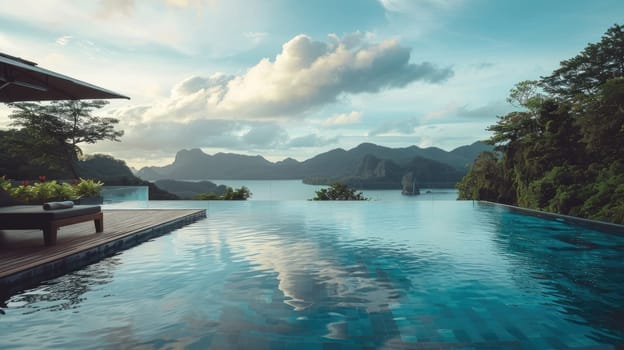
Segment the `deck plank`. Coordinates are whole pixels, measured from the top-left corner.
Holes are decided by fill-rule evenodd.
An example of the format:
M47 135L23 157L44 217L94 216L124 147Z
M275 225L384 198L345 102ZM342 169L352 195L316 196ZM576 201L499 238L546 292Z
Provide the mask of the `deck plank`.
M190 218L205 217L205 210L187 209L134 209L130 210L104 210L104 231L96 234L93 222L85 222L63 227L59 229L56 245L47 247L44 245L43 234L41 230L0 230L0 280L6 277L20 273L91 250L98 247L134 236L157 227Z

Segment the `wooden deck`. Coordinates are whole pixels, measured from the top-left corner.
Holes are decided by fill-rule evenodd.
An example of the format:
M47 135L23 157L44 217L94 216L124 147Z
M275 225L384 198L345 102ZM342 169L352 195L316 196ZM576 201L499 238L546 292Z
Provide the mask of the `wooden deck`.
M0 230L0 303L3 295L50 278L58 276L100 260L117 252L136 245L153 237L161 235L205 217L205 210L167 209L142 209L138 210L104 210L104 232L95 234L95 228L92 221L59 228L57 245L45 247L42 230Z

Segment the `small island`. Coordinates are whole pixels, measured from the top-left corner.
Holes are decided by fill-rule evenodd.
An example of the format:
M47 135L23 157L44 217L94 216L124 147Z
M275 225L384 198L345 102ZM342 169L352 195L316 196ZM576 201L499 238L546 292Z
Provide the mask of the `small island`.
M362 192L358 192L354 189L342 183L334 183L328 188L324 188L316 192L316 197L310 199L316 201L337 200L367 200L369 199L363 196Z

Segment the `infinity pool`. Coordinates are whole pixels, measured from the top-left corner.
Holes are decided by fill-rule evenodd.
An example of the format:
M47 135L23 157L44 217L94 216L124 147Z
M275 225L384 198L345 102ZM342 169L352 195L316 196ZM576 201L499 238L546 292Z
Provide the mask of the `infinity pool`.
M207 207L207 218L92 265L17 294L0 303L0 349L64 349L115 348L166 349L358 349L363 348L420 349L615 349L624 347L624 238L510 212L500 207L475 202L439 201L337 202L279 201L218 202L150 202L151 207Z

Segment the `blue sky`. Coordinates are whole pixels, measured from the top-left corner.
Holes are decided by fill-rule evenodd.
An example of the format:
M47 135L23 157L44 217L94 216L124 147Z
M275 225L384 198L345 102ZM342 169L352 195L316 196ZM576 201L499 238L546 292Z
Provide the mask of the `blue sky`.
M120 118L119 128L126 131L121 143L105 142L83 147L87 153L106 153L127 161L130 166L163 165L172 161L176 151L185 148L202 148L206 153L227 152L264 156L273 161L289 157L302 160L333 148L352 148L365 141L392 147L435 146L448 150L489 137L484 129L513 108L504 101L513 84L551 73L562 60L572 57L624 17L624 2L613 0L575 1L437 0L329 0L301 1L279 0L246 1L232 0L103 0L99 1L61 0L0 0L0 51L34 61L41 66L131 96L131 100L112 101L100 115ZM0 127L8 127L8 108L1 106Z

